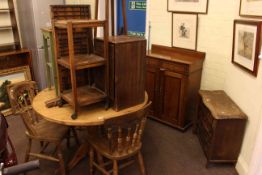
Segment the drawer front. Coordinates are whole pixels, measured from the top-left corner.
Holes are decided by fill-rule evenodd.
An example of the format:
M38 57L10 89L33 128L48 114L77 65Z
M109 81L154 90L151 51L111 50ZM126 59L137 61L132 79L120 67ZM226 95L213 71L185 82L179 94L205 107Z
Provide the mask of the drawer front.
M203 128L203 127L200 126L198 122L197 129L197 135L201 144L203 150L207 157L209 154L209 150L211 143L210 144L211 140L209 140L209 137L207 133Z
M183 74L188 74L188 67L187 65L171 62L162 62L161 65L161 67L167 70Z
M176 62L167 61L163 59L154 58L150 57L147 57L147 64L152 66L159 67L166 70L187 75L189 74L189 66L185 64L181 64Z
M209 134L211 137L213 134L213 127L214 119L211 114L209 110L205 107L203 103L200 103L198 114L198 119L199 121L203 127Z
M159 67L160 63L158 59L154 59L149 57L147 57L146 61L147 65L154 66L155 67Z

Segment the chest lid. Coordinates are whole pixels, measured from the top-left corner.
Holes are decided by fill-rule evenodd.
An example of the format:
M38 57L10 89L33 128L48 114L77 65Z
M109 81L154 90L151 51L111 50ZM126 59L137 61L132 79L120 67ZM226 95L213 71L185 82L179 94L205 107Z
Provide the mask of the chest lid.
M225 92L221 90L211 91L204 90L200 90L199 93L202 98L202 100L205 105L209 110L212 114L215 119L247 119L247 116L242 111L233 101Z

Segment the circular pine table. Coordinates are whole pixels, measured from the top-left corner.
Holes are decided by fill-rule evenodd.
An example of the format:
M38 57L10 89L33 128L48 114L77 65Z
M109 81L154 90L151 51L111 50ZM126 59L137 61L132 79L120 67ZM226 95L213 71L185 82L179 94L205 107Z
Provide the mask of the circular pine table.
M71 126L94 126L103 125L105 120L108 119L113 118L124 115L129 113L134 112L142 108L147 104L148 100L148 96L145 91L145 98L144 102L138 105L118 111L114 111L111 107L106 111L104 103L99 103L84 107L81 107L78 114L77 119L74 120L70 118L73 112L74 112L72 107L70 105L66 104L61 107L56 106L50 108L46 107L45 102L56 98L55 89L44 89L43 91L39 92L33 100L32 106L35 112L48 121L64 125ZM70 170L87 154L88 148L87 143L82 143L76 152L73 158L68 165L68 170Z
M35 112L41 116L48 121L60 124L71 126L90 126L103 125L105 120L108 119L113 118L130 113L136 111L140 109L146 105L148 101L148 97L146 92L145 94L145 98L144 102L138 105L118 111L115 111L111 108L105 111L105 107L104 103L99 103L84 107L81 107L77 116L77 119L73 120L71 118L72 113L74 112L72 107L68 104L66 104L61 107L55 106L57 107L52 107L50 108L46 107L45 102L52 99L56 98L55 91L54 89L44 89L43 91L39 92L33 100L32 106Z

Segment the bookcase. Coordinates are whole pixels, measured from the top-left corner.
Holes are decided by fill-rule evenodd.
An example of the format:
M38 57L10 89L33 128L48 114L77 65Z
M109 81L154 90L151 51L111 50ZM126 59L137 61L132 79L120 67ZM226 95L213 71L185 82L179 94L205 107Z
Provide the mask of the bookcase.
M14 4L13 0L1 0L0 3L0 22L1 20L0 27L0 39L1 37L0 44L0 51L16 50L21 48L19 37L18 29L15 12Z

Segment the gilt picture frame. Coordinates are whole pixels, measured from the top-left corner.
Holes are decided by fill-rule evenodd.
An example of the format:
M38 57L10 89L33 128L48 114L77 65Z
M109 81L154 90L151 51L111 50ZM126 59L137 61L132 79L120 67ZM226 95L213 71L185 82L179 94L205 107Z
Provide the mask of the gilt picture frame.
M260 52L261 44L261 22L257 21L236 20L234 21L233 42L232 59L232 63L236 65L254 76L257 76L258 68L258 61L259 61L258 57Z
M240 0L240 2L239 15L243 17L249 17L258 18L262 18L262 0Z
M8 91L7 86L13 83L19 82L27 80L32 80L31 74L29 66L19 66L21 67L10 68L8 69L0 70L0 109L2 113L6 116L12 114L11 105L9 99Z
M177 13L173 13L172 16L172 47L174 47L192 50L196 50L197 48L197 44L198 24L198 15L196 14L189 14Z
M194 13L207 14L208 10L208 0L167 0L167 11L171 12L188 13Z

